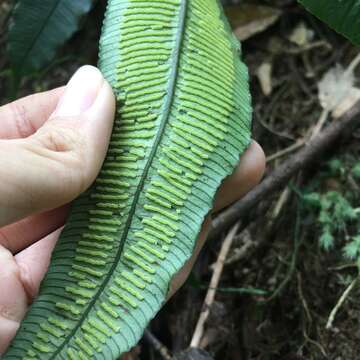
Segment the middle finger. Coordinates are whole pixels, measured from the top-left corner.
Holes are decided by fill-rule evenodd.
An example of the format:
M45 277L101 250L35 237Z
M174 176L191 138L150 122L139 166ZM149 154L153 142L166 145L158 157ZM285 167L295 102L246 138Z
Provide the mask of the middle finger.
M13 255L17 253L51 233L60 227L64 224L69 211L69 205L65 205L65 206L49 211L31 216L9 225L0 228L0 244L10 251Z

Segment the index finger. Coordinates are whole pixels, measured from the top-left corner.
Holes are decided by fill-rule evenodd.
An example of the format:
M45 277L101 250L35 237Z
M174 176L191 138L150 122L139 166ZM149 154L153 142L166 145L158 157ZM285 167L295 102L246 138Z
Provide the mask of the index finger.
M55 109L64 90L64 86L53 90L48 91L28 96L8 104L0 107L0 139L14 139L25 138L31 135L45 123Z

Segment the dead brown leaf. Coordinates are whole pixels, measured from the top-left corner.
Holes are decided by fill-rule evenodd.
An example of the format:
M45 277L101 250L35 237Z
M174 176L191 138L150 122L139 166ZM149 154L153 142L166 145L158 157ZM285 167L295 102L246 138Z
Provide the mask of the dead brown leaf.
M240 40L245 40L256 34L261 32L265 30L273 24L278 20L282 13L279 9L272 7L253 4L239 4L237 5L229 6L225 8L225 12L229 20L235 34Z

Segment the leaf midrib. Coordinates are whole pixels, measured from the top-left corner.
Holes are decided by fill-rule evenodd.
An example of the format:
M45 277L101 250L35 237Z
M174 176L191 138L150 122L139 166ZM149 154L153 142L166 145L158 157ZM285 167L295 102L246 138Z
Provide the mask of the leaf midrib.
M180 5L179 18L180 20L173 57L175 58L171 73L167 91L168 95L165 103L159 130L149 156L133 199L127 220L120 241L120 245L115 257L113 264L96 294L92 299L87 308L82 315L77 324L71 332L66 338L61 346L57 348L50 360L54 359L60 353L80 327L83 322L104 290L111 278L114 271L117 266L122 254L123 249L133 219L140 195L143 189L155 155L161 142L167 124L170 116L170 112L174 99L179 69L179 65L181 54L181 49L185 31L188 0L182 0Z
M26 59L31 51L33 50L34 46L40 37L43 31L48 24L54 13L58 7L62 0L58 0L54 5L52 9L50 10L48 15L42 26L40 28L33 40L27 48L25 53L22 58L19 64L21 65L19 65L20 73L22 69Z

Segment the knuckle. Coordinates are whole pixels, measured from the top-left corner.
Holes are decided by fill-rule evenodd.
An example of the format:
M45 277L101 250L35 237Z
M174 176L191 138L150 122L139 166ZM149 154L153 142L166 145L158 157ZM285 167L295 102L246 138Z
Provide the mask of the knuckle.
M83 141L78 129L70 126L60 126L57 124L52 124L50 123L38 130L36 138L41 142L42 146L51 151L56 152L77 152L83 145L82 143Z
M14 130L16 137L24 138L29 136L36 131L36 130L26 110L26 107L17 101L12 102L8 105L13 119Z
M82 135L80 129L66 125L60 126L58 124L49 124L40 129L36 135L37 142L40 142L40 146L45 150L45 156L52 160L61 183L64 188L72 189L76 192L81 192L85 190L87 186L88 159L87 158L87 144L86 137Z

